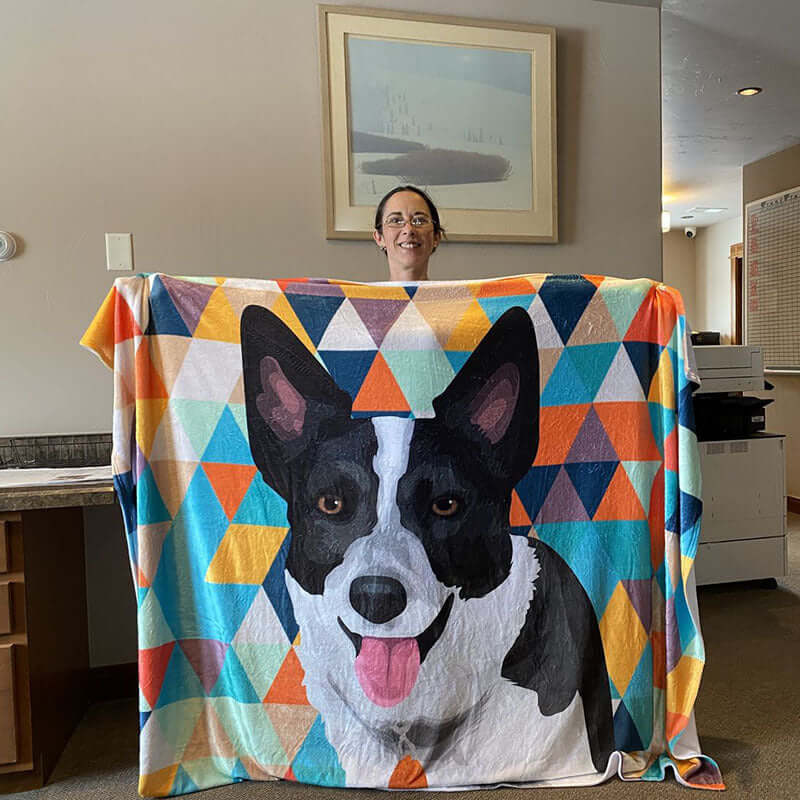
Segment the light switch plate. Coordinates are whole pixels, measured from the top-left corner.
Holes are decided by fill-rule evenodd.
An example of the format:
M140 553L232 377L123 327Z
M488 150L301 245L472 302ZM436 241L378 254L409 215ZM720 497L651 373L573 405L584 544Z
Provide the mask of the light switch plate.
M129 271L133 270L132 233L105 233L107 270L112 271Z

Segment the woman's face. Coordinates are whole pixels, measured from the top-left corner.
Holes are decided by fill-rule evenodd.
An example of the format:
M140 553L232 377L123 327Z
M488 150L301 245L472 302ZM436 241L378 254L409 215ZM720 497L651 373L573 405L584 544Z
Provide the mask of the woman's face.
M412 191L401 191L393 195L387 200L383 210L382 221L382 230L372 232L378 247L385 248L388 259L390 280L426 280L428 276L428 260L440 239L440 233L435 233L429 208L424 198ZM426 224L416 225L410 224L412 219L427 220ZM386 223L394 222L403 223L399 228Z

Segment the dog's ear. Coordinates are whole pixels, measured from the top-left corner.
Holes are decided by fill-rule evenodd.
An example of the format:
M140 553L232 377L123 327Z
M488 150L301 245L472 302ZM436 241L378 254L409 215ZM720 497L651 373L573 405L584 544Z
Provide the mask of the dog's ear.
M540 566L534 592L525 621L517 639L505 657L501 673L503 677L520 686L537 692L539 708L544 715L560 713L570 705L576 693L581 695L590 748L594 765L599 772L605 771L607 761L615 747L609 682L603 647L594 609L581 583L560 555L539 539L529 539L529 544L535 551Z
M289 463L319 438L320 434L330 435L350 422L351 397L336 385L331 377L294 334L275 314L260 306L247 306L241 316L241 340L246 413L249 441L254 461L265 481L287 500L289 495Z
M535 331L529 315L521 307L512 307L497 320L444 392L434 399L433 406L437 420L456 435L465 436L488 449L493 456L486 465L512 486L530 469L537 451L539 431L539 361Z

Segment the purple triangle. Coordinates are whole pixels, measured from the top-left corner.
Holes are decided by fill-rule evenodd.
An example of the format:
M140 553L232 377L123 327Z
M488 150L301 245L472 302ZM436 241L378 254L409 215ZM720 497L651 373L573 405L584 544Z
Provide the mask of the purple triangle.
M625 580L621 581L630 599L632 606L636 611L641 621L646 632L650 634L652 605L652 592L651 579L645 580Z
M351 298L351 303L379 348L386 334L408 304L408 302L403 300L369 299L363 298Z
M199 639L186 639L180 641L181 648L204 687L206 693L210 693L220 674L229 644L217 640Z
M539 511L534 524L541 524L554 522L577 521L589 521L586 510L567 473L562 466L545 501Z
M682 649L679 630L677 620L675 614L675 598L674 595L666 601L666 669L668 673L675 669L682 655Z
M618 461L619 458L594 408L590 408L564 463L587 462Z
M310 282L297 282L288 284L284 290L284 294L296 294L322 296L344 297L344 292L339 284L318 283Z
M191 333L193 334L211 295L217 287L212 285L195 283L162 276L161 279L172 301L175 308Z

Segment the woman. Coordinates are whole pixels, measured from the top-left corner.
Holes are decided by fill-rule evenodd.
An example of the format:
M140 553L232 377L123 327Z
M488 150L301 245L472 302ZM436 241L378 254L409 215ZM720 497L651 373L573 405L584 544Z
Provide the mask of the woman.
M376 210L373 236L380 249L386 253L391 281L422 281L428 279L428 263L430 255L435 251L444 233L435 204L423 190L413 186L397 186L383 197Z

